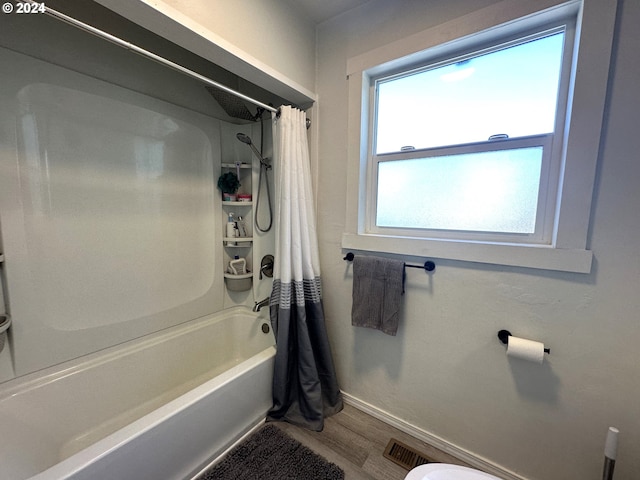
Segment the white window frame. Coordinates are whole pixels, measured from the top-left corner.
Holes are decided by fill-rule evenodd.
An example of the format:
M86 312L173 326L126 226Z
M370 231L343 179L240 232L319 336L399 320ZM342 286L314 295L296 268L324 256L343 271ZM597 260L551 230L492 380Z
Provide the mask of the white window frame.
M352 58L348 62L349 96L349 118L347 226L341 242L344 249L394 253L409 256L437 258L585 273L590 272L593 254L587 247L590 213L605 101L616 9L615 0L576 0L561 2L557 0L504 0L491 6ZM441 236L418 237L372 228L370 204L375 200L375 179L371 167L369 150L372 127L370 116L372 79L405 65L416 64L429 55L441 56L465 49L472 45L521 31L523 20L533 28L554 22L568 15L575 15L576 21L572 76L569 80L567 110L560 141L554 142L554 148L561 148L556 175L559 180L558 191L552 191L554 210L548 217L552 220L546 231L544 243L504 241L480 237L469 239Z

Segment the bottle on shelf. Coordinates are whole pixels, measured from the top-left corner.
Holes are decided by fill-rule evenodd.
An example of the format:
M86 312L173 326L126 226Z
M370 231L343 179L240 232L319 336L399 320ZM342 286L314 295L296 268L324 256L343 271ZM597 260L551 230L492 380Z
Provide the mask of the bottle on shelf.
M238 237L246 237L248 236L246 228L246 225L242 216L238 216L237 219L236 223L238 232Z
M226 227L226 237L228 238L232 238L236 237L236 224L234 220L233 214L231 211L228 215L228 221ZM228 242L228 245L236 245L236 242Z

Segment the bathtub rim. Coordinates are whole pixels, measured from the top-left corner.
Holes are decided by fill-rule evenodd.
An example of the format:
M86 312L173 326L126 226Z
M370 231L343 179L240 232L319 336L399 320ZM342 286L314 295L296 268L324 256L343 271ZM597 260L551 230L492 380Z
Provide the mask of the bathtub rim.
M68 376L74 375L106 363L124 355L131 354L138 350L151 347L169 339L204 327L225 320L229 317L239 315L251 317L257 320L262 318L266 324L270 321L258 313L253 312L249 307L240 305L228 308L196 318L184 321L149 334L134 338L64 362L21 376L0 383L0 404L6 399L30 390L52 383Z

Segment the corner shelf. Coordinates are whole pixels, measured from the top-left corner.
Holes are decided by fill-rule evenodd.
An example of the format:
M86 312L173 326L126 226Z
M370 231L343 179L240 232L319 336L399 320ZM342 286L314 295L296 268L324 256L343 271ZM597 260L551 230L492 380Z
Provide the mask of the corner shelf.
M254 203L253 198L248 201L236 201L222 200L222 243L224 250L223 268L225 285L228 292L243 292L251 289L253 281L253 273L248 272L253 269L253 244L254 239L252 235L253 211ZM252 167L252 163L233 163L228 162L220 164L222 172L227 171L237 172L241 185L238 193L252 194ZM234 211L234 220L241 216L245 221L245 227L249 236L245 237L229 237L225 235L226 231L225 227L228 215ZM227 264L236 257L242 257L246 259L247 274L237 275L227 273ZM244 297L231 297L231 301L244 302Z
M223 241L225 242L224 246L231 248L247 248L251 246L253 241L253 237L223 237ZM233 245L228 242L245 243L248 245Z
M249 272L245 274L236 274L224 273L224 277L226 278L233 279L241 280L242 279L252 278L253 274L252 272Z
M222 163L221 166L223 168L236 168L237 166L235 163ZM253 164L241 162L239 166L242 169L246 168L247 169L253 168L252 167L252 165Z

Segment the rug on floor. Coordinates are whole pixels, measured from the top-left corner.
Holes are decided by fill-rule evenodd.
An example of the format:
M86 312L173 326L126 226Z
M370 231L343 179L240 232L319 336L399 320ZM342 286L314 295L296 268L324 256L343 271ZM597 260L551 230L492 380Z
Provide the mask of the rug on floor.
M218 463L213 466L202 475L198 480L235 480L239 479L282 480L344 480L344 472L336 465L328 461L285 433L274 425L266 425L233 449Z

